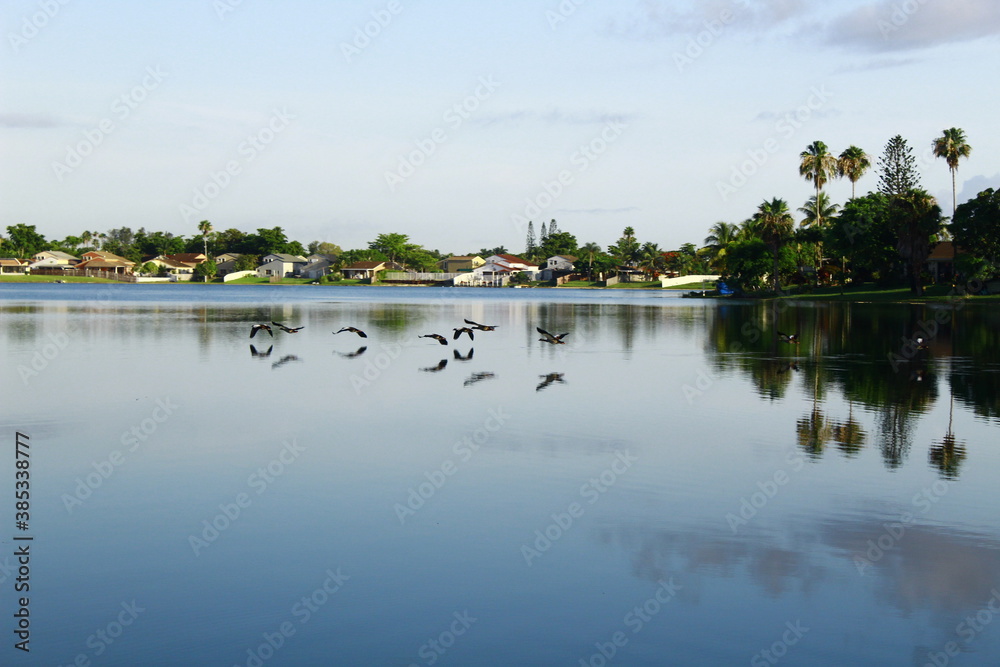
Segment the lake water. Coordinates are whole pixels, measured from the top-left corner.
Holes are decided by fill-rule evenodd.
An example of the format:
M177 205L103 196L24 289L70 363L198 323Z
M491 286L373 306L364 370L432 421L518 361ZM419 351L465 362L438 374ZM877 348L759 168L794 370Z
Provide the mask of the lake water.
M681 299L663 292L417 288L20 285L0 285L0 349L3 358L0 568L3 628L2 664L187 665L984 665L1000 663L1000 428L1000 311L993 305L760 304ZM16 557L30 535L30 655L14 650ZM30 524L23 532L14 524L15 444L18 431L30 438ZM249 336L251 323L274 321L305 327L300 333ZM451 340L465 318L498 328ZM535 327L567 335L565 346L541 343ZM346 325L364 329L369 337L331 333ZM927 350L904 344L922 329ZM778 332L798 333L798 345L781 342ZM447 347L420 335L446 334Z

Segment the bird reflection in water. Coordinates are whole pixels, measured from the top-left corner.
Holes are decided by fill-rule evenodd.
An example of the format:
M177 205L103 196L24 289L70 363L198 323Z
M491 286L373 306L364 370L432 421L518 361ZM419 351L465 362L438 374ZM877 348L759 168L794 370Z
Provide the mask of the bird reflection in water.
M335 353L344 358L348 358L349 359L359 357L367 351L367 346L363 346L352 352L346 353L335 351Z
M474 348L470 348L468 352L465 356L461 355L457 349L453 350L453 355L455 360L465 362L472 361L474 353Z
M272 364L272 370L276 369L286 364L291 362L300 361L299 357L295 355L287 355Z
M478 372L473 374L464 381L463 385L467 387L484 380L491 379L496 377L495 373L489 372Z
M262 352L258 351L256 347L252 344L248 347L250 347L250 351L253 358L268 358L273 350L273 345L268 347L266 351Z
M539 376L544 379L542 381L536 388L536 393L555 383L565 384L564 373L553 372L548 374Z
M420 371L425 372L438 372L445 369L449 360L445 358L440 361L436 366L430 367L421 368Z

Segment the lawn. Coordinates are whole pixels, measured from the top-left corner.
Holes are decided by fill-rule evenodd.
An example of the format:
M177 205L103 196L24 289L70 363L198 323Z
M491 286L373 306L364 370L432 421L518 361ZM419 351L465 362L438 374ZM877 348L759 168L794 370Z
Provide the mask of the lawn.
M15 275L5 274L0 276L0 282L5 283L54 283L58 281L65 283L113 283L118 281L101 278L81 276L70 276L62 277L51 275Z

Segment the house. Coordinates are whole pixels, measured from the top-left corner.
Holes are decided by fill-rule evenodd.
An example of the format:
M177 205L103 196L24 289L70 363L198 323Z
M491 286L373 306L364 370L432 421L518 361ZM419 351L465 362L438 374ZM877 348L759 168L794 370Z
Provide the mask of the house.
M492 263L507 267L513 270L519 270L531 272L536 272L540 269L537 264L532 263L510 254L498 254L486 258L485 263Z
M337 257L333 255L313 254L308 257L309 263L302 268L299 273L299 277L306 279L318 279L330 273L337 261Z
M163 255L151 259L146 263L151 263L165 270L166 273L172 275L187 275L189 276L193 274L193 268L190 264L178 261Z
M262 257L262 264L256 269L258 277L293 277L297 276L302 267L306 266L310 262L306 258L299 255L293 255L282 253L273 253Z
M570 272L574 271L574 264L577 260L576 256L564 255L557 255L547 259L546 267L549 271L560 272Z
M505 281L514 273L524 272L533 280L537 280L540 272L539 266L515 256L507 254L489 256L484 264L474 269L472 273L480 280L491 281Z
M207 261L207 256L202 253L175 253L177 254L166 255L162 256L173 261L188 265L192 268L203 262Z
M237 271L236 264L242 255L239 253L225 253L214 258L217 268L216 275L221 277Z
M457 273L470 272L486 263L484 259L478 256L455 256L442 260L438 264L444 273Z
M0 258L0 273L5 274L25 274L25 266L29 263L16 258Z
M388 261L361 261L341 268L341 272L346 279L370 279L375 277L378 272L387 270L392 271L405 271L405 268L397 263Z
M943 241L937 243L930 252L927 258L927 266L928 270L933 277L934 282L949 281L953 279L955 275L955 258L958 251L952 241Z
M72 255L61 251L43 251L35 254L32 258L32 262L29 266L30 268L53 267L64 266L68 267L78 263L82 260Z
M89 269L113 272L116 273L132 273L135 262L109 252L94 250L82 254L80 263L74 266L75 269Z

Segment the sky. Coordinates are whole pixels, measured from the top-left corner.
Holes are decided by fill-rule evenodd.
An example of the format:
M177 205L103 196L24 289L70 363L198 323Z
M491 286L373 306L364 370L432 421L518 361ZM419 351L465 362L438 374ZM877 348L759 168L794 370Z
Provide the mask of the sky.
M152 1L6 0L0 9L0 229L19 223L34 225L49 240L125 226L192 236L205 218L218 230L282 227L290 239L362 249L380 233L402 233L426 248L459 255L501 245L516 253L524 250L527 224L557 219L559 230L607 247L630 225L638 238L671 250L689 242L701 245L715 221L741 222L765 199L783 198L794 211L813 194L813 185L798 175L799 154L816 139L836 154L855 144L876 160L891 137L900 133L914 150L922 185L951 213L951 175L945 162L930 153L931 142L949 127L963 128L973 151L957 172L958 203L1000 183L996 72L1000 6L995 0L712 0L697 2L647 0L509 0L503 3L416 0L338 1L190 0ZM850 182L838 179L825 187L834 203L850 198ZM874 167L857 185L859 195L878 188Z

